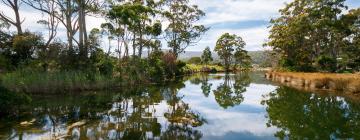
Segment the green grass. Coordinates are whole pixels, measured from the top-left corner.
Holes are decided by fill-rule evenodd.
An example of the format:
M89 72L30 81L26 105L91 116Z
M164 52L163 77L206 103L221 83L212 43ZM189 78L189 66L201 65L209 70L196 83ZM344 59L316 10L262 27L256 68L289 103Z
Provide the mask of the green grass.
M50 73L46 72L30 71L22 70L4 74L1 77L1 85L6 88L12 91L18 92L33 93L54 93L74 91L93 90L109 88L115 85L116 81L111 78L98 74L93 74L81 72L74 71L62 72L54 72Z
M205 70L207 69L203 69L206 68L207 66L208 70L214 69L218 72L222 72L225 71L223 67L216 65L209 65L193 64L187 64L185 69L187 69L185 70L193 73L194 72L210 72Z

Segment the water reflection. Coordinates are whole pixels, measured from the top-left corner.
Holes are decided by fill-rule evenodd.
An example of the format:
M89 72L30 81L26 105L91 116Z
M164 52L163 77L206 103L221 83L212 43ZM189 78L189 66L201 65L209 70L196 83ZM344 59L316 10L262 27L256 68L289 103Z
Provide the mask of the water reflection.
M243 103L244 98L242 94L242 93L246 91L246 87L248 87L250 85L251 81L249 75L246 73L239 73L241 74L236 74L233 76L234 80L235 81L230 80L230 76L229 74L225 74L224 82L221 84L217 86L216 90L213 90L217 103L222 107L226 109L226 108L235 106L241 104L242 101Z
M267 125L279 128L279 129L274 135L281 139L345 139L349 138L356 139L360 139L360 104L340 97L330 96L323 96L316 94L311 94L286 87L281 87L269 94L263 102L267 107L266 109L268 113L268 121Z
M206 121L200 114L195 111L191 110L190 106L182 100L183 96L178 96L178 90L185 87L184 82L177 82L162 86L153 86L145 88L129 88L117 94L103 93L93 93L82 95L74 95L51 97L34 97L34 103L29 107L29 112L24 112L22 120L35 120L34 124L29 124L32 126L25 126L19 125L19 121L15 121L11 124L0 129L0 133L4 133L4 129L8 128L5 133L7 138L30 139L49 138L53 139L60 138L83 139L154 139L158 138L165 139L174 139L178 138L187 139L200 139L202 136L201 131L192 129L203 125ZM166 111L162 112L157 112L158 106L166 106ZM167 125L161 125L160 119L166 119Z
M133 88L129 87L117 92L95 92L64 95L42 96L35 96L32 103L25 112L21 114L19 118L10 118L0 121L0 139L55 139L59 138L74 139L129 139L133 140L142 139L275 139L342 139L349 138L360 139L360 103L339 97L306 93L290 88L274 86L264 79L261 73L239 73L237 74L216 74L206 75L202 74L185 77L179 81L162 85L156 85L145 87L138 86ZM21 123L27 120L29 124L21 125Z
M201 86L202 92L206 98L207 97L208 97L211 91L211 88L213 84L209 83L209 80L208 75L202 75Z

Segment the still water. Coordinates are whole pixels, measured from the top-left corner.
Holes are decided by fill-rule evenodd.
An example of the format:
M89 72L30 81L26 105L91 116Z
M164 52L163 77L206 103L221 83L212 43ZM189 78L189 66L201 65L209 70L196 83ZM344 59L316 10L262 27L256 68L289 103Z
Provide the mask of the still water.
M263 78L263 73L241 73L239 74L214 74L206 75L202 74L185 77L180 81L163 85L155 85L144 87L128 87L116 92L93 92L65 95L58 95L33 97L33 102L28 107L28 111L22 113L21 118L11 119L4 119L0 121L0 139L113 139L172 139L222 139L226 140L251 139L360 139L360 102L337 96L309 93L290 88L277 85Z

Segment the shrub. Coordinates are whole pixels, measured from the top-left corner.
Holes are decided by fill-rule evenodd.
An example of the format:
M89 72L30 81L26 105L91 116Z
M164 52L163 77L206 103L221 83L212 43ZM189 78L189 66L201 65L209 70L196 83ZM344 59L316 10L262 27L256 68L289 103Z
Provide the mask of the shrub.
M103 61L98 64L98 66L100 74L108 76L111 76L113 73L114 66L113 62L109 59L104 59Z
M194 57L190 58L187 62L187 63L192 64L201 64L201 58L199 57Z
M319 65L319 69L325 71L331 72L335 72L336 70L336 60L330 57L326 56L320 56L317 61L318 65Z

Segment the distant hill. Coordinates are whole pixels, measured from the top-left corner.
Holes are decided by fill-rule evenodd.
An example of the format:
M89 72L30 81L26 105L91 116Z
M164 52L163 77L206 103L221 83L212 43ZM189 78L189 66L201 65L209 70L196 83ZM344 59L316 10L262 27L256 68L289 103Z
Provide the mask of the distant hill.
M249 51L248 53L250 56L252 60L252 64L256 64L262 66L262 67L266 67L270 66L271 60L269 55L267 52L263 51ZM193 57L201 57L202 53L202 51L185 51L185 52L179 55L179 59L185 61L186 61ZM212 52L212 54L214 61L220 61L219 56L214 52ZM147 57L147 51L144 51L143 53L143 57ZM169 50L163 50L164 52Z
M187 51L184 53L180 54L179 59L183 60L187 60L193 57L201 57L202 53L203 52L197 51ZM219 56L214 52L212 52L212 55L214 60L218 60L219 58Z
M250 55L253 64L263 65L263 63L269 61L269 55L264 51L249 51L248 54ZM191 58L192 57L201 57L202 53L203 52L195 51L186 51L186 52L181 54L179 57L182 60L187 60ZM219 56L214 52L212 52L212 55L215 61L219 61Z

